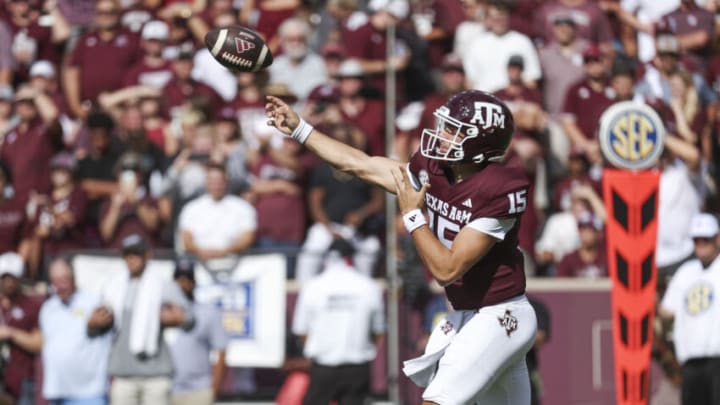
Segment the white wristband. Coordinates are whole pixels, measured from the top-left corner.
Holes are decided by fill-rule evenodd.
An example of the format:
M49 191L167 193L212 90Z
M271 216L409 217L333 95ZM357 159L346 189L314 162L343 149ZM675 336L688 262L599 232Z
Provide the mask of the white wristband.
M417 208L410 211L403 215L403 222L406 229L409 233L411 233L418 228L422 226L427 224L426 220L422 212L419 208Z
M300 118L300 121L298 125L294 130L290 136L294 139L301 143L303 143L306 141L313 129L312 125L308 124L304 119Z

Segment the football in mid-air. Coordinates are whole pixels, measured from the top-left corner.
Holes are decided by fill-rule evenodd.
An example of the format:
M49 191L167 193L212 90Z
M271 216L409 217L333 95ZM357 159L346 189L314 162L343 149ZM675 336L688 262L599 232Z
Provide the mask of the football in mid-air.
M245 27L239 26L229 26L211 30L205 36L205 44L217 61L226 67L233 70L249 72L256 72L271 65L273 61L273 57L267 45L260 35L254 31Z

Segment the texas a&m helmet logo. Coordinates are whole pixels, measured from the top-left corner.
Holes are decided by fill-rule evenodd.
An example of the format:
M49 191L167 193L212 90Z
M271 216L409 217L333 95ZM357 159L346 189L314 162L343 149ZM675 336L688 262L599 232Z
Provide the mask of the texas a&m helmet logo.
M236 50L238 54L241 54L247 51L255 48L255 44L253 42L237 37L235 39Z
M501 128L505 128L505 115L501 106L497 104L488 102L475 102L474 105L475 111L470 121L470 123L474 124L483 129L486 129L492 127Z

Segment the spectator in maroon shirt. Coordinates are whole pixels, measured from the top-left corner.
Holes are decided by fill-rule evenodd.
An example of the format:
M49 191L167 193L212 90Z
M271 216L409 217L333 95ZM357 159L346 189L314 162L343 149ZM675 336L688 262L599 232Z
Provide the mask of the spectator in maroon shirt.
M4 388L15 400L18 405L29 405L35 403L35 365L38 351L41 346L41 336L38 323L39 312L42 300L26 295L22 290L20 279L23 275L24 269L22 258L15 253L9 252L0 256L0 320L0 341L9 344L9 357L5 365L3 380Z
M164 87L171 78L172 72L170 62L162 58L163 48L169 37L169 28L165 22L156 20L146 23L142 30L140 46L143 52L143 57L128 70L125 74L123 82L123 87L138 85L148 85L160 88Z
M51 158L62 146L62 131L58 119L58 110L53 101L45 94L25 85L15 94L15 109L20 121L18 125L6 135L0 148L0 159L5 160L16 175L13 181L13 186L17 195L21 197L27 196L32 192L47 193L50 189L50 182L48 164Z
M546 127L546 115L541 106L542 98L539 90L527 86L524 82L522 77L524 66L524 61L521 55L515 55L510 58L507 66L509 85L494 94L505 102L512 111L515 120L516 130L511 143L510 152L518 158L522 166L530 173L535 173L538 161L542 156L542 134Z
M53 101L61 114L67 114L67 103L64 94L59 88L55 66L50 62L46 60L39 60L32 65L29 71L29 83L32 88L49 96Z
M38 23L37 14L33 12L33 6L29 0L14 0L6 2L7 17L6 21L13 36L12 50L16 64L15 69L15 82L19 83L27 80L29 68L35 60L49 60L56 64L60 63L61 55L58 49L70 37L70 26L62 14L58 11L57 7L51 7L48 11L52 18L52 26L43 26Z
M167 110L168 109L170 116L175 116L177 107L180 107L188 101L193 104L198 104L206 106L208 111L216 111L222 106L222 98L209 86L195 80L191 77L193 66L194 50L188 47L183 47L180 51L176 59L172 61L171 66L174 75L162 90Z
M264 248L300 247L305 233L306 217L305 196L303 191L304 171L299 159L301 148L298 143L284 139L281 147L272 146L269 136L260 137L261 145L260 149L252 154L251 165L250 169L252 173L249 192L243 196L256 207L258 221L256 246ZM284 212L283 217L277 216L278 212Z
M351 27L346 24L341 28L341 41L346 45L346 57L356 59L360 62L363 72L367 75L383 74L388 68L386 60L386 29L391 22L397 23L407 18L409 7L406 0L372 0L368 6L372 11L366 23L357 27ZM404 70L408 65L411 56L408 48L404 47L397 50L390 62L395 71ZM376 86L384 90L383 80L377 80Z
M143 168L141 163L142 157L129 153L121 157L118 170L116 191L109 200L105 201L101 207L101 213L100 232L106 247L120 249L123 238L132 234L139 234L152 245L156 244L156 237L160 227L160 218L158 206L156 199L151 197L145 183Z
M573 191L577 186L586 185L592 187L598 195L602 195L601 184L594 179L589 175L590 163L587 158L583 153L576 151L571 151L568 159L567 168L567 175L558 180L553 188L552 197L552 211L569 211L571 207L573 195Z
M539 56L543 74L543 82L544 104L545 108L555 119L562 110L565 96L568 88L578 82L583 76L583 60L582 53L589 45L588 41L577 36L577 26L571 14L557 14L553 22L553 38L551 42L539 49Z
M49 195L37 195L32 198L28 206L28 211L34 216L29 219L33 222L32 233L34 251L30 254L29 267L29 278L34 279L45 258L55 256L67 250L79 249L83 247L85 238L84 225L87 202L86 194L76 184L74 176L77 164L74 156L66 152L62 152L53 157L50 163L52 190Z
M595 279L601 277L607 277L607 259L605 247L603 241L603 225L601 221L590 212L583 212L577 219L580 242L580 247L575 251L563 257L556 267L558 277L570 277Z
M340 109L345 122L358 128L365 134L367 151L373 155L385 156L385 138L384 133L385 107L383 102L367 98L363 93L363 87L365 82L363 70L359 61L350 59L342 63L338 72L340 99Z
M25 200L16 198L15 194L11 185L12 181L12 175L8 165L4 161L0 160L0 254L11 251L19 251L26 254L27 250L28 244L22 242L25 240L23 232L27 222L25 206Z
M140 56L138 35L120 27L120 5L118 0L99 0L96 4L95 28L91 31L84 34L79 38L75 48L70 56L64 76L64 86L67 96L70 109L76 116L83 117L87 114L87 108L82 105L87 102L93 103L102 91L111 91L122 87L124 75L135 63Z
M596 135L598 123L601 115L614 101L614 92L607 84L607 73L602 54L598 47L592 46L583 53L585 78L569 88L566 94L561 121L563 128L570 140L572 147L584 153L593 164L599 164L602 160Z
M700 7L696 4L695 0L682 0L678 9L662 17L662 19L658 24L657 30L669 32L675 35L679 42L681 49L693 56L693 62L700 64L698 71L704 71L706 67L707 59L710 55L713 38L713 34L715 30L715 15L711 12Z
M322 84L312 90L303 106L303 115L313 126L342 122L342 117L339 108L340 94L337 86L330 84Z
M537 12L543 6L544 0L515 0L513 3L513 11L510 17L510 29L519 32L528 37L533 38L535 37L535 32L534 19Z

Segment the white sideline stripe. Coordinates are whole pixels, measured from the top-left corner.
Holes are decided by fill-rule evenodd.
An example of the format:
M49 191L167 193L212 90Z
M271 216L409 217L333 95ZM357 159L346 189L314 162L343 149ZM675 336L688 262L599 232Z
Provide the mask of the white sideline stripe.
M560 277L537 278L529 277L527 280L527 288L528 292L543 292L566 291L584 291L607 292L611 291L611 280L608 278L601 278L593 280L589 279L559 278ZM286 286L288 292L298 292L301 284L294 280L288 280ZM387 283L385 279L381 278L373 278L383 289L387 289Z
M222 29L219 33L217 40L212 49L211 53L216 56L220 51L227 37L227 29Z
M580 279L552 277L546 278L527 278L527 290L531 292L535 291L539 292L566 291L598 291L596 292L610 291L612 284L611 279L607 278L601 278L593 280L589 279Z

